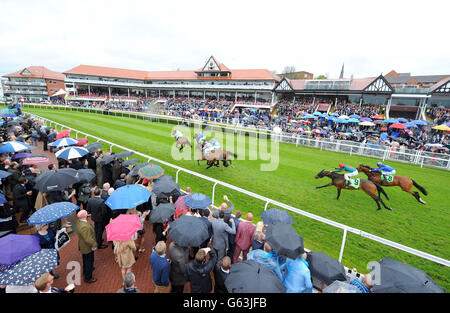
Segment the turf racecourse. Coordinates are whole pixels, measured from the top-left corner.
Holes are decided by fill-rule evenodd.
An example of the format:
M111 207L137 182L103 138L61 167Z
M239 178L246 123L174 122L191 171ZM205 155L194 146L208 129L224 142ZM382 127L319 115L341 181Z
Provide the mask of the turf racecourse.
M25 112L30 112L151 156L229 183L315 214L446 259L450 258L449 240L450 236L450 202L449 197L450 175L448 171L396 162L385 162L396 167L398 175L411 177L428 191L428 196L421 196L428 204L423 206L415 200L413 196L404 192L398 187L384 188L391 200L386 202L394 211L383 210L377 211L375 202L362 191L343 190L339 201L336 200L337 191L335 187L329 187L317 190L313 188L329 183L329 178L313 179L321 169L329 169L342 162L355 166L359 164L368 164L374 166L378 159L355 155L351 156L346 154L281 143L279 147L279 167L273 171L261 171L259 167L269 161L257 160L249 160L249 146L247 137L246 159L233 161L234 168L227 168L223 171L218 168L205 169L205 162L200 169L194 160L174 160L170 154L175 140L170 136L173 124L160 123L126 117L107 116L98 114L58 110L25 108ZM348 232L342 263L363 273L368 272L367 263L386 257L390 257L424 270L444 288L450 290L450 272L448 268L361 237ZM296 223L294 226L304 239L305 247L311 250L319 250L335 258L339 256L343 231L302 216L290 213ZM265 203L243 194L217 186L215 196L215 205L222 203L225 193L245 217L246 212L253 212L256 220L261 220L259 213L263 210ZM213 184L180 172L179 181L182 187L191 186L194 192L202 192L210 196ZM163 165L167 174L175 176L175 171ZM244 136L238 136L240 140L244 140ZM363 173L359 177L366 178Z

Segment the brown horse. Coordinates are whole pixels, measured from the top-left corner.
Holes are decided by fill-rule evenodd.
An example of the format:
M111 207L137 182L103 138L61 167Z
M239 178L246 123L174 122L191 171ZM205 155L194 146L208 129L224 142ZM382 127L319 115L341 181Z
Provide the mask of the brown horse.
M208 169L214 165L215 166L219 166L219 161L222 161L222 170L226 167L230 166L234 167L232 164L232 160L227 157L232 156L237 159L237 155L229 151L223 149L213 150L211 151L207 157L204 154L203 149L203 145L197 143L196 148L201 150L201 159L197 160L198 162L199 168L200 166L199 160L206 160L208 165L206 169Z
M360 179L360 183L359 190L363 189L362 190L371 197L372 197L377 204L379 211L381 208L379 202L388 210L392 210L392 208L387 207L384 203L380 196L377 196L377 191L382 193L389 201L389 198L381 186L369 180L364 179ZM339 199L342 188L343 189L355 190L354 187L347 186L344 175L332 172L322 170L322 171L315 176L316 179L322 178L326 176L330 178L331 182L327 185L316 187L316 189L322 188L335 185L338 191L337 197L337 201Z
M372 172L370 166L364 165L362 164L357 167L357 170L363 172L367 175L369 180L375 183L379 184L383 186L398 186L404 191L411 194L415 197L417 201L423 204L426 204L426 202L422 200L419 193L412 190L412 185L419 189L424 195L428 195L427 191L413 180L407 177L401 176L394 176L394 180L390 183L386 182L381 182L381 172Z
M173 131L172 134L172 136L174 136L176 143L176 145L177 149L180 145L179 151L181 152L186 144L190 146L192 148L191 144L187 137L184 136L180 138L175 138L175 131Z

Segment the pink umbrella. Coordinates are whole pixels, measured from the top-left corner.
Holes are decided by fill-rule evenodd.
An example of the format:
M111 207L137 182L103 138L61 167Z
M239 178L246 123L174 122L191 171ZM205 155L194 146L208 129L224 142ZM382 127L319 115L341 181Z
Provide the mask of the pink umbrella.
M64 130L57 134L56 139L56 140L62 138L69 136L69 134L72 130L70 129L68 130Z
M396 123L394 124L393 124L389 127L391 128L404 129L408 128L406 126L400 123Z
M77 139L76 139L78 143L77 142L76 146L82 146L87 144L88 142L88 138L79 138Z
M186 206L184 201L185 197L189 195L188 193L187 195L181 196L179 196L177 200L174 204L175 208L176 208L176 212L175 217L176 219L180 214L184 214L187 213L187 209L188 207Z
M142 225L139 218L138 214L121 214L106 226L107 241L128 241L138 230L142 229Z

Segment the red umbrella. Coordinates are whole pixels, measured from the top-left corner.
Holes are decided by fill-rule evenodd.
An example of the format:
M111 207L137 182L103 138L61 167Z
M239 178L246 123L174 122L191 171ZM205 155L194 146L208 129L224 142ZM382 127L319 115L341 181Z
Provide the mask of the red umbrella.
M184 199L189 195L184 195L186 196L180 196L174 204L176 209L175 218L176 219L178 218L180 214L186 214L187 212L187 207L185 204Z
M383 127L382 126L381 131L387 131L387 127Z
M57 134L56 139L56 140L62 138L67 137L72 130L70 129L68 130L64 130Z
M394 128L401 129L405 129L408 128L404 125L400 123L396 123L394 124L393 124L389 127Z
M82 146L87 144L88 142L88 138L78 138L80 139L75 139L79 142L75 145L78 146Z
M372 119L385 119L383 117L379 115L374 115L376 116L372 116Z

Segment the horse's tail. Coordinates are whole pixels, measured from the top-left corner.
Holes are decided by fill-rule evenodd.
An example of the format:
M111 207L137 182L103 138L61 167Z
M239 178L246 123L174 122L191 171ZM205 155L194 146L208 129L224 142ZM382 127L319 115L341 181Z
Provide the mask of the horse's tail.
M380 192L387 198L385 199L390 200L388 196L385 192L384 190L379 184L375 183L373 184L375 184L377 189L380 194Z
M424 188L418 184L413 180L412 181L414 186L421 191L424 195L428 195L428 192L424 189L426 188Z
M238 157L237 154L234 153L229 151L226 151L227 156L231 155L232 156L236 159Z

